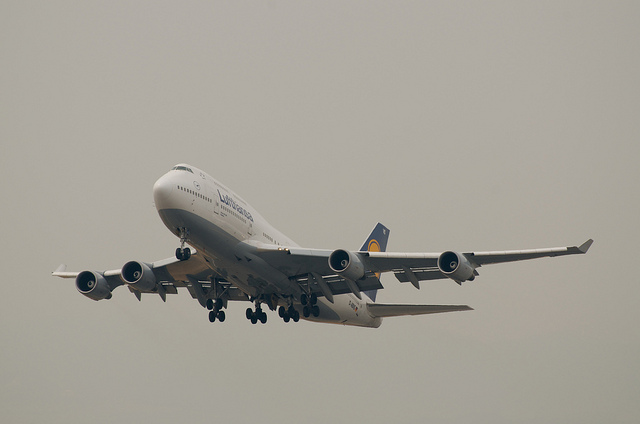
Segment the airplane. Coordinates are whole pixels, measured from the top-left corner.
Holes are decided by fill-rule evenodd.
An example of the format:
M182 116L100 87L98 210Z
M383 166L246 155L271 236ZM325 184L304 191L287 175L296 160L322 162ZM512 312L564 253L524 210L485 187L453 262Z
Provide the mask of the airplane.
M102 272L95 271L67 272L64 264L51 274L63 278L74 278L77 290L86 297L95 300L111 299L113 290L124 284L140 301L143 293L159 295L165 303L167 294L177 294L179 288L185 288L208 312L210 322L224 322L229 301L252 302L245 315L252 324L267 322L267 315L262 306L276 312L284 322L297 322L301 319L318 322L377 328L385 317L429 314L473 310L466 305L376 304L377 291L384 288L380 281L381 273L392 272L400 283L410 283L419 290L421 281L449 279L460 285L466 281L472 281L479 275L477 269L484 265L547 257L551 257L586 253L593 242L592 238L579 246L514 251L414 253L385 252L390 230L379 222L359 250L303 248L272 226L242 198L205 172L189 164L178 164L154 183L153 192L156 209L165 226L179 238L180 246L176 249L174 257L154 262L128 261L121 268Z

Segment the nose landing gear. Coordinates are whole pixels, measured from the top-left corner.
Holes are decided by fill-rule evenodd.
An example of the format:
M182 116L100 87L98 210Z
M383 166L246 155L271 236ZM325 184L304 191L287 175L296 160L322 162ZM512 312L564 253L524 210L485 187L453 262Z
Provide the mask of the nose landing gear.
M189 233L189 229L184 227L179 227L179 234L181 246L176 249L175 255L178 260L183 261L188 260L191 256L191 251L187 246L185 249L185 245L188 240Z

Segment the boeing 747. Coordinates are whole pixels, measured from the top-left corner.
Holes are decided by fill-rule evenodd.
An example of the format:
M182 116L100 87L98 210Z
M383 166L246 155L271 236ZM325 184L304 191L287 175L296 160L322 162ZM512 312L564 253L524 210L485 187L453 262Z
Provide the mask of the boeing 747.
M111 299L114 288L124 285L141 301L142 294L154 293L166 301L166 294L177 294L178 288L185 288L208 312L209 320L223 322L229 301L243 301L253 303L246 311L246 318L254 324L268 321L263 306L277 313L286 322L303 319L319 322L378 328L385 317L471 310L467 305L433 305L381 304L375 302L377 291L384 288L380 281L381 273L392 272L400 283L410 283L419 289L422 281L448 278L459 284L474 280L478 275L477 269L484 265L538 258L586 253L593 241L589 240L579 246L516 251L412 253L385 252L390 231L379 222L359 250L302 248L268 223L261 215L239 196L205 172L187 164L179 164L157 180L153 188L155 205L164 225L181 240L174 257L151 263L136 261L127 262L122 268L102 272L94 271L68 272L63 264L52 274L56 277L74 278L77 291L93 300Z

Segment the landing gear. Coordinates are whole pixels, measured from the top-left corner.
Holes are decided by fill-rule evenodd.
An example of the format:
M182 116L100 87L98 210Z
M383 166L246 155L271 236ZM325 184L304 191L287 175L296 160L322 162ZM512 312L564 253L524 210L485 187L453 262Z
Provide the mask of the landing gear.
M181 249L182 248L178 248L176 249L176 253L175 255L178 260L183 261L188 260L191 256L191 252L189 248Z
M191 256L191 252L189 248L185 248L185 245L188 240L189 230L182 226L179 230L179 234L181 246L176 249L175 255L178 260L183 261L188 260Z
M319 308L317 304L317 297L314 293L308 296L305 294L301 294L301 302L303 306L303 315L306 319L312 315L319 318L320 312Z
M218 298L214 300L212 299L207 299L206 305L207 309L212 310L217 309L215 310L219 310L223 308L223 303L222 299Z
M259 303L258 304L257 302L255 311L250 308L247 308L246 313L246 318L251 321L252 324L256 324L259 320L264 325L267 321L267 317L266 312L262 311L261 307Z
M290 322L290 320L293 320L294 322L298 322L300 318L300 314L299 313L293 306L294 305L290 305L289 308L285 308L284 306L280 306L278 310L279 315L284 321L286 323Z
M223 306L223 302L222 299L218 298L214 300L209 298L206 303L206 306L209 311L209 321L213 323L216 321L216 317L220 322L224 322L226 318L226 313L222 310Z
M213 310L209 312L209 321L213 323L214 322L216 321L216 317L220 322L224 322L226 318L226 314L223 310L217 311Z

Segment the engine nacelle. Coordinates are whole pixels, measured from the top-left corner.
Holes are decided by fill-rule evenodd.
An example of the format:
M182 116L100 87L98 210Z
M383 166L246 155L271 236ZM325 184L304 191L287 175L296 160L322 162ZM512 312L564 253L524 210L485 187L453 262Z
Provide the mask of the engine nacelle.
M460 284L462 282L475 279L475 268L468 260L465 256L456 252L448 251L440 255L437 262L439 270L445 275Z
M122 268L121 273L123 281L135 289L141 291L150 292L156 289L156 276L147 264L134 261L127 262Z
M352 252L340 249L332 252L329 258L329 265L332 270L338 274L350 280L358 280L364 277L365 273L365 269L363 264L358 256Z
M110 287L103 275L99 273L91 271L82 271L76 278L76 289L82 294L94 300L110 299L112 296Z

